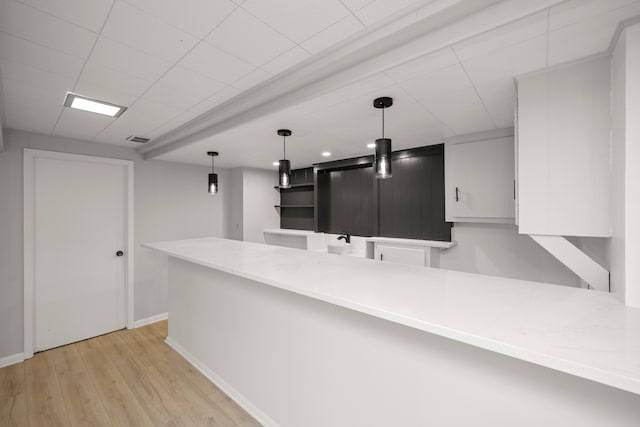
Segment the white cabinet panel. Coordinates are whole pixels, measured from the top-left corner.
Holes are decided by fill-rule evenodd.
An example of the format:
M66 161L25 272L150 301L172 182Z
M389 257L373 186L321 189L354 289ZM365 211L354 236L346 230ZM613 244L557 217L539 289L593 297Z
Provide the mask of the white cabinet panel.
M447 173L446 194L446 220L454 222L494 222L513 223L515 218L514 187L514 145L512 136L501 137L467 142L447 142L445 146L445 153Z
M605 57L523 77L518 80L518 171L519 225L520 233L550 235L607 237L611 235L610 224L610 63L609 58Z
M380 261L397 263L411 265L425 266L425 248L410 248L406 247L375 244L375 259Z

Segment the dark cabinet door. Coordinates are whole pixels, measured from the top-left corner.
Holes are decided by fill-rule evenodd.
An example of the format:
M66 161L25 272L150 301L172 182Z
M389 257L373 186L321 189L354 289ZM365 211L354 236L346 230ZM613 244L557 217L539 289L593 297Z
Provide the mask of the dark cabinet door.
M374 179L372 166L335 170L328 170L320 172L318 177L319 231L338 234L347 233L362 236L370 236L374 234L374 207L372 180Z
M444 145L436 145L397 154L392 161L393 178L378 180L378 206L379 228L378 232L379 236L392 237L451 241L451 224L445 222L444 178Z

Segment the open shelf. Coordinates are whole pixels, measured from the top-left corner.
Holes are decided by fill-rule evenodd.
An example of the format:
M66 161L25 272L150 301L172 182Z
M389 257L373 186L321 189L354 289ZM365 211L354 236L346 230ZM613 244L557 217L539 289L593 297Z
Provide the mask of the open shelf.
M275 207L280 208L313 208L316 206L312 205L296 205L290 204L292 205L274 205Z
M313 187L315 185L312 183L306 183L302 184L294 184L290 185L290 188L285 189L281 189L278 185L274 186L275 189L282 190L287 190L295 188L309 187Z

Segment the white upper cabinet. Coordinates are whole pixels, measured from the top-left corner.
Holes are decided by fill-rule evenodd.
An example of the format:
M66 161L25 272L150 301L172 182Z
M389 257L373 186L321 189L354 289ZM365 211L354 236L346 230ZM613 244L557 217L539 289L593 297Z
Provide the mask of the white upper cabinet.
M518 79L518 216L519 231L524 234L609 237L611 233L610 214L611 157L610 126L610 57L602 57L525 76Z
M475 139L458 141L450 140L445 142L446 204L446 220L453 222L474 222L515 223L514 144L513 135L501 136L506 131L498 131L484 135L478 135Z

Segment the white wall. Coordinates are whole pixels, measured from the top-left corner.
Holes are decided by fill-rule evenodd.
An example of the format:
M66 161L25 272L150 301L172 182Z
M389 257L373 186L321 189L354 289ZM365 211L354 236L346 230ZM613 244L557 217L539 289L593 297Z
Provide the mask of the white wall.
M137 320L167 312L167 278L166 274L167 258L138 246L141 242L213 236L223 236L225 218L223 207L225 184L228 179L226 170L217 171L220 177L220 194L211 197L206 191L206 179L209 169L205 167L158 161L143 161L134 150L116 146L9 130L5 141L6 150L0 153L0 358L19 353L23 351L23 243L22 156L23 148L39 149L134 160L134 218L135 268L134 287L135 297L134 318Z
M542 248L528 236L519 234L517 225L502 224L456 223L452 231L452 240L456 241L457 245L450 249L442 251L440 258L440 268L474 273L572 286L580 286L580 279L555 258Z
M227 199L227 212L228 220L227 224L228 228L226 234L227 238L238 240L243 240L243 228L244 224L243 217L243 170L240 168L230 169L228 174L229 178L229 191Z
M243 172L243 240L251 242L264 243L263 230L268 229L280 228L280 217L274 205L279 205L279 193L274 187L277 182L277 171L254 169L244 169Z
M274 206L279 204L279 193L273 188L277 181L277 171L248 168L234 168L229 171L231 183L227 210L229 219L226 235L231 239L262 243L264 244L263 229L280 228L280 218Z

